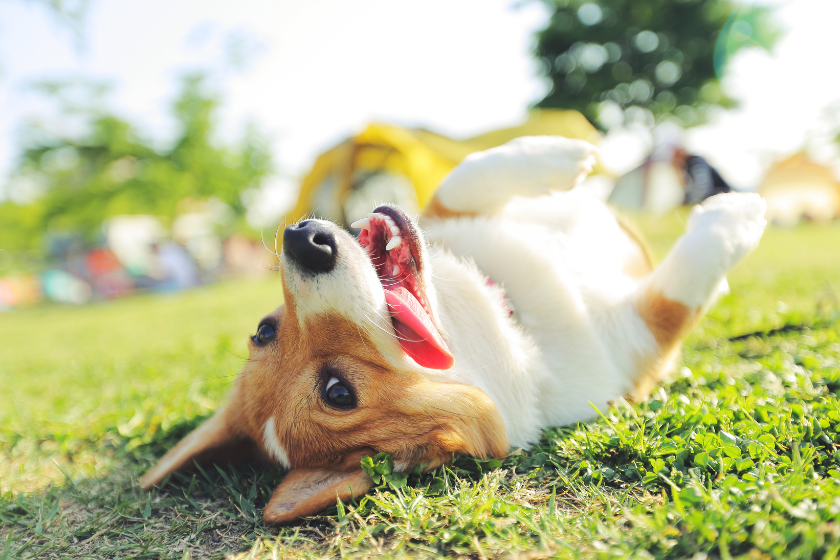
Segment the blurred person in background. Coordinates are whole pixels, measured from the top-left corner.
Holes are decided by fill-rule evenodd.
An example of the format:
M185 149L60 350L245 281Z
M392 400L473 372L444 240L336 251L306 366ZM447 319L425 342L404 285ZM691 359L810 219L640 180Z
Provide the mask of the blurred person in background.
M170 240L162 243L153 245L153 251L157 258L158 272L161 278L160 283L155 286L158 290L179 290L194 287L200 284L199 274L197 265L184 246L177 242Z
M673 165L677 168L682 170L684 175L684 182L685 196L683 204L688 205L697 204L708 198L717 194L731 192L732 188L722 177L718 171L707 162L702 156L689 154L682 148L677 148L674 153L673 160Z

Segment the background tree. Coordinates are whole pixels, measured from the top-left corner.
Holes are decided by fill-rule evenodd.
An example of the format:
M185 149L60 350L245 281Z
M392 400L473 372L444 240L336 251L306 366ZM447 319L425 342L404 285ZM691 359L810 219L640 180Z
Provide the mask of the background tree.
M210 92L202 75L192 75L184 79L181 92L172 108L180 129L178 136L169 149L156 149L153 141L143 138L131 124L113 115L94 108L65 107L64 113L75 113L81 123L76 134L59 134L42 128L29 131L30 146L24 153L10 193L12 200L0 205L0 236L4 241L4 248L16 251L38 248L43 232L80 232L93 242L100 233L103 221L112 216L123 214L148 214L174 218L180 202L186 199L206 200L215 196L231 209L238 228L243 226L245 208L240 194L257 185L273 168L267 145L254 127L247 128L243 139L232 145L218 145L213 138L219 99ZM61 97L62 87L48 84L46 89Z
M649 121L674 114L686 127L704 122L709 107L731 107L733 102L721 93L718 79L729 56L746 46L771 47L779 34L768 8L755 6L741 7L727 0L542 0L553 10L548 26L537 34L535 53L542 63L542 72L551 82L551 90L536 106L579 110L602 129L621 124L625 119Z

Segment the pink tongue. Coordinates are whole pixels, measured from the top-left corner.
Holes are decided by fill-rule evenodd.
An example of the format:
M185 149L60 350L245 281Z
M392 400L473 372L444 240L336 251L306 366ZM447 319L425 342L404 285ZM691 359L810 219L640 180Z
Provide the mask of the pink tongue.
M421 366L433 369L449 369L454 363L454 359L436 327L432 323L431 319L417 300L408 290L402 287L397 287L393 289L385 289L385 298L392 316L393 324L403 350Z

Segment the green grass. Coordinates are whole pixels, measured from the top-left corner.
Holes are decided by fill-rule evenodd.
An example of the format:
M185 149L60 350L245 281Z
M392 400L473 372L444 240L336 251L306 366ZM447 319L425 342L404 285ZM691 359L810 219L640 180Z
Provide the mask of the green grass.
M840 349L840 224L768 230L760 248L730 277L732 293L722 299L688 340L675 377L638 406L619 401L596 421L546 430L539 445L528 451L514 450L503 462L463 459L427 474L384 478L381 488L352 504L333 508L298 525L279 529L261 524L261 509L284 473L276 469L214 469L173 478L162 490L140 492L137 478L170 446L219 406L246 354L245 338L282 297L278 278L236 281L171 296L144 296L81 308L45 307L0 315L0 558L196 558L232 556L257 559L324 556L574 558L836 558L840 547ZM682 214L639 224L661 257L682 229Z

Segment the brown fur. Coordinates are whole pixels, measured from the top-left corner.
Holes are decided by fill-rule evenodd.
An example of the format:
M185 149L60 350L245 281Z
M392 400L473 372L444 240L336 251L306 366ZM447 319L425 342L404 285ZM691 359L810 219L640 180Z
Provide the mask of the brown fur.
M652 355L640 357L637 367L637 376L634 380L634 390L630 397L636 402L646 399L654 386L668 375L676 362L682 340L700 316L700 309L692 310L683 304L669 299L659 292L647 291L638 303L638 312L647 325L658 345L658 351Z
M648 291L639 303L639 314L646 323L661 349L664 351L679 343L682 338L690 328L692 320L700 313L698 309L690 309L682 303L668 299L661 293Z
M373 480L359 468L361 458L373 454L374 450L366 449L349 454L339 463L326 468L299 468L292 470L274 492L264 512L265 522L282 524L290 522L300 517L315 513L339 499L346 501L364 494L373 486Z

